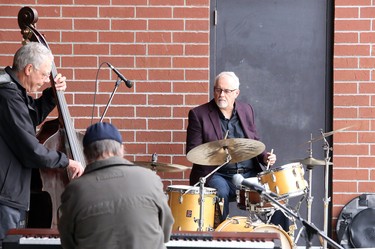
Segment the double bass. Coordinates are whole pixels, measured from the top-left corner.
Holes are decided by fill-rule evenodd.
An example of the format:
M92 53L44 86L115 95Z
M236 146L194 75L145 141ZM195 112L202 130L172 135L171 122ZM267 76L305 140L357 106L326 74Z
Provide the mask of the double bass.
M41 169L37 169L32 172L30 210L28 214L28 228L56 228L58 221L58 209L61 203L60 197L65 187L69 182L68 173L66 169ZM37 139L48 148L63 152L71 159L78 161L85 167L85 159L82 148L82 134L78 132L74 129L71 117L69 112L63 91L56 91L55 86L54 79L57 75L56 67L53 61L50 79L51 85L57 101L58 114L58 118L44 122L37 134ZM39 33L35 26L38 19L38 15L35 9L28 7L24 7L19 11L18 18L18 24L21 30L23 37L23 43L30 42L38 42L50 49L48 44L43 35Z

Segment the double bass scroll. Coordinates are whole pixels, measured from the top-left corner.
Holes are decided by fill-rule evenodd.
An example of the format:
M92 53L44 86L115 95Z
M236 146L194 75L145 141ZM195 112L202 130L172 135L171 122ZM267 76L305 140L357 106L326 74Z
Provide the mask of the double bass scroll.
M51 85L56 97L59 117L57 119L48 121L43 124L38 133L37 136L40 142L50 149L54 149L65 153L70 158L81 163L84 168L86 164L81 144L82 138L82 134L75 131L63 91L56 91L54 79L57 75L57 71L54 62L52 64L52 69L50 77ZM47 192L50 195L52 207L52 213L51 228L56 228L58 219L58 208L60 204L60 197L65 187L69 181L68 173L66 169L39 169L42 190ZM28 7L24 7L19 11L18 18L18 24L21 30L24 45L27 41L38 42L50 49L43 35L40 34L35 27L38 17L37 11L35 9ZM29 221L32 220L31 214L33 213L32 206L30 206ZM34 221L30 223L38 223Z

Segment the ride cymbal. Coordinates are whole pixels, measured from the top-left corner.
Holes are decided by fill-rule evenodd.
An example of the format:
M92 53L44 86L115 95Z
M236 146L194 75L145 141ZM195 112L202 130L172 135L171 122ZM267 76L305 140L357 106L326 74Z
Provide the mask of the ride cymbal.
M189 167L181 165L175 164L170 164L155 162L140 161L136 161L135 160L134 165L150 169L154 171L161 172L180 172L189 169Z
M307 142L310 143L320 140L324 138L332 135L338 132L340 132L348 129L354 126L349 126L347 127L346 127L336 130L330 132L324 133L320 136L312 139Z
M261 142L256 140L241 138L233 138L227 139L214 141L199 145L188 152L187 159L191 162L195 164L205 165L209 166L220 165L224 164L227 160L227 156L230 155L231 158L230 163L234 163L244 161L252 158L257 156L265 150L265 145Z

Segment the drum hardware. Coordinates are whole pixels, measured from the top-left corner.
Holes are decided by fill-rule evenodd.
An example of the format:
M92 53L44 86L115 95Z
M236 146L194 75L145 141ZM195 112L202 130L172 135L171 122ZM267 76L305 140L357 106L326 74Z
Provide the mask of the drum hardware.
M326 164L324 160L318 160L314 158L313 157L312 142L309 142L309 147L308 151L309 153L309 157L299 161L303 164L306 165L308 173L309 179L309 188L307 189L308 195L306 199L307 207L307 221L311 223L311 211L313 199L312 192L311 194L310 188L311 190L313 185L312 178L312 174L311 170L312 170L314 166L322 165ZM295 244L298 241L300 236L305 228L306 227L302 227L298 233L295 239ZM312 134L310 134L311 141L313 140L312 138Z
M331 159L329 155L332 150L324 134L322 128L321 131L324 141L323 145L323 149L325 152L325 163L326 161L325 168L325 185L324 183L325 189L325 193L323 201L324 203L324 232L326 236L328 233L328 214L329 204L331 199L329 196L329 167L330 159ZM323 249L327 249L327 242L325 239L323 242ZM348 128L344 128L342 129L346 129Z
M181 165L175 164L171 164L161 163L157 162L157 155L155 152L152 156L152 158L151 162L145 161L134 161L133 163L138 166L145 168L151 169L152 171L159 172L180 172L189 169L189 167Z
M204 177L200 177L198 182L192 186L195 187L199 184L199 197L200 195L199 203L200 207L199 218L194 221L198 221L198 231L202 231L204 224L203 218L204 216L203 201L204 203L204 185L206 181L207 178L209 177L222 167L229 163L232 159L231 155L227 146L225 144L221 149L223 150L226 155L224 163L220 165ZM223 141L227 141L225 140L220 140ZM194 162L190 160L190 161L194 163ZM190 150L189 154L191 152Z
M329 193L329 166L334 164L330 162L330 158L329 154L332 149L327 141L326 137L330 136L338 132L340 132L352 127L353 126L350 126L330 132L324 133L322 129L320 131L322 135L316 138L312 138L307 142L311 145L309 150L310 154L308 158L301 160L307 165L307 169L311 170L314 166L323 165L325 166L324 187L325 188L323 201L324 205L324 214L323 218L324 222L324 233L327 238L328 232L328 211L330 200ZM323 149L325 153L325 157L324 160L317 160L312 157L312 143L319 140L323 140ZM308 215L309 223L311 220L311 205L313 199L311 195L311 191L309 191L309 198L307 199ZM323 240L323 249L327 249L327 239ZM310 187L312 183L312 174L309 170L309 177Z
M324 205L323 209L324 211L323 222L324 220L324 232L327 236L328 232L328 210L330 201L330 197L328 196L329 184L329 165L333 165L330 160L329 152L333 149L330 147L326 137L333 135L334 133L343 131L353 126L344 127L344 128L329 132L323 134L323 130L321 128L321 136L313 139L311 134L311 139L307 142L311 145L309 150L310 152L310 156L302 161L307 164L307 169L310 170L315 166L324 165L325 167L325 173L324 188L325 188L323 201ZM325 160L320 160L314 159L312 156L312 143L323 139L323 149L325 153ZM311 205L313 199L311 195L311 191L309 191L309 198L307 199L308 217L309 221L311 221ZM323 242L323 249L327 249L327 242L325 239ZM309 181L312 181L312 174L313 173L309 172Z
M253 223L260 220L264 223L269 223L271 218L273 214L276 210L272 204L262 198L257 191L252 190L249 188L242 186L237 186L236 197L237 207L242 210L245 210L249 212L249 218ZM258 178L253 177L253 181Z
M204 177L200 177L199 181L192 187L196 187L199 183L200 195L200 212L198 222L198 231L202 231L204 224L203 218L204 216L203 204L204 198L204 185L208 177L209 177L222 167L229 163L234 163L247 160L252 158L258 155L265 150L265 146L262 142L250 139L238 138L226 139L227 135L226 134L225 139L206 143L198 146L194 148L187 153L187 159L191 162L195 164L211 166L219 166L217 167L207 175Z
M314 224L305 220L292 210L291 210L283 204L282 204L269 193L266 191L260 189L256 190L259 191L261 195L262 195L270 201L286 214L296 220L301 222L305 228L306 234L306 248L311 248L312 244L311 239L312 241L313 235L317 234L334 248L343 249L343 247L342 247L333 240L327 236L324 232L320 231Z

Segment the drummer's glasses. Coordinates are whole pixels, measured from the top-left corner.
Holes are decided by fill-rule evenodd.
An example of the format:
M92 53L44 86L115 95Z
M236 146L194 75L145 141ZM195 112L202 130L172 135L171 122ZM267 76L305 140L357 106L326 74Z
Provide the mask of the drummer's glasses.
M229 94L237 90L238 89L228 89L214 88L214 92L217 94L218 94L220 95L223 91L225 94Z

